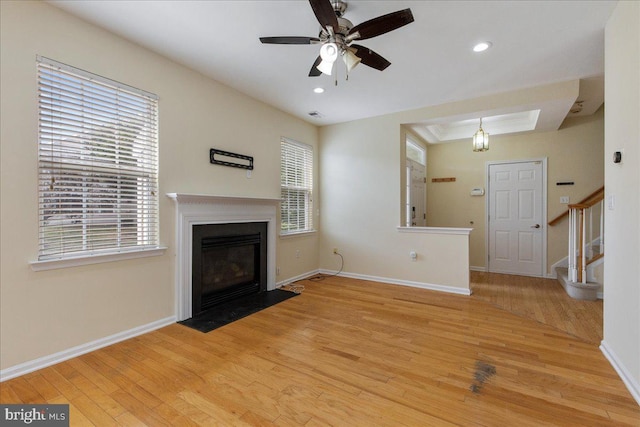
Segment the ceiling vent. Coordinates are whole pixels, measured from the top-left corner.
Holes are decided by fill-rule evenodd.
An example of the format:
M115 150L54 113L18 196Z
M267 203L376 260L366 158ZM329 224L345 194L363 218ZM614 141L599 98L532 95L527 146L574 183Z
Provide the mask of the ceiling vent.
M320 112L316 111L312 111L307 114L310 116L316 118L322 118L323 116Z

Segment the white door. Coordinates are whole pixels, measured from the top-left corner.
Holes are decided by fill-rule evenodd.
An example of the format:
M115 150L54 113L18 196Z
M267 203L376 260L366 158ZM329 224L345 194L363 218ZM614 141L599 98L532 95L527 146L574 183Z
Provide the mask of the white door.
M407 159L407 165L410 170L410 180L409 203L411 226L426 226L426 168L424 165L412 160Z
M530 161L524 162L490 164L488 169L489 177L488 183L489 191L488 245L489 249L488 270L493 272L532 276L543 276L543 258L544 222L543 161Z

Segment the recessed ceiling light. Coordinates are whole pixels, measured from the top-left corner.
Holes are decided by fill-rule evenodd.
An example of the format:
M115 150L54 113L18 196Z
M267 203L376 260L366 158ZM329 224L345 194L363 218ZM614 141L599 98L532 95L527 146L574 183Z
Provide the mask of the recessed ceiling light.
M319 94L324 92L324 89L321 87L317 87L313 90L314 92Z
M482 52L486 50L491 47L492 43L490 42L482 42L477 44L473 47L473 51L476 52Z

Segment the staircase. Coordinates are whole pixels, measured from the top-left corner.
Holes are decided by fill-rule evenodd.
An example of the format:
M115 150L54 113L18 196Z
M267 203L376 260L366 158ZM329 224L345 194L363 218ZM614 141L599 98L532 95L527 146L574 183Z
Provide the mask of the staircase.
M576 299L587 300L596 300L602 292L602 285L596 281L601 274L604 257L604 242L603 238L604 216L604 186L588 196L579 203L569 205L566 212L548 223L551 227L567 216L569 217L569 224L568 255L565 262L556 267L556 272L558 280L562 285L569 296ZM598 237L593 237L596 232Z
M570 297L580 300L597 300L601 294L602 285L597 282L586 281L585 283L579 282L574 282L569 279L568 267L556 267L557 279Z

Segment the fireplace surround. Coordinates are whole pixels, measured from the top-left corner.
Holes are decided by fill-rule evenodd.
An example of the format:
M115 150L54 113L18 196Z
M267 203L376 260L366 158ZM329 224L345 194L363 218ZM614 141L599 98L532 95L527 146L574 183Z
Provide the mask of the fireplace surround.
M173 200L175 205L175 242L176 248L175 279L175 305L176 317L178 321L189 319L194 315L192 304L192 282L193 230L194 226L213 224L266 223L267 234L266 251L267 255L266 266L266 287L267 291L275 289L276 221L276 212L280 199L220 196L176 193L170 193L166 195Z

